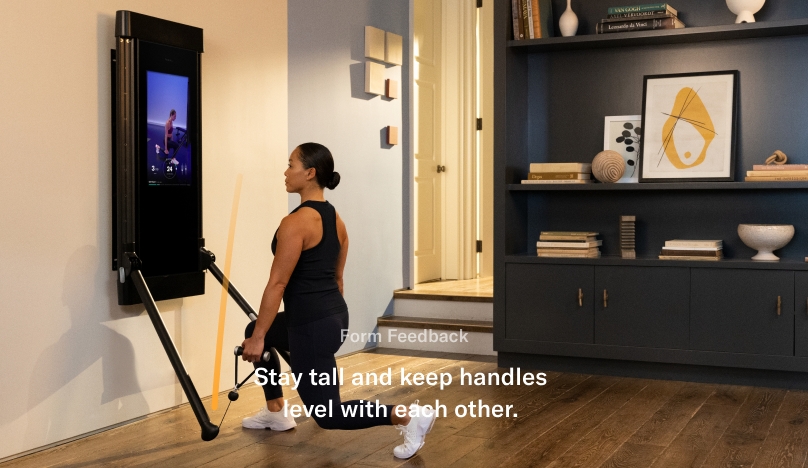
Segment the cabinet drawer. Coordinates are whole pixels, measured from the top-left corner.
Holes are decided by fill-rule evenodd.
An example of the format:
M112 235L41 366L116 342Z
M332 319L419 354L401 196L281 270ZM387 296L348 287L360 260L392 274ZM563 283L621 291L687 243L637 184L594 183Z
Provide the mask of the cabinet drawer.
M722 270L707 268L693 268L691 272L691 320L690 327L691 345L692 349L741 353L792 356L794 351L794 272L788 271ZM778 316L778 297L780 302Z
M507 264L506 269L506 335L508 339L578 343L593 343L593 296L594 266Z
M688 347L689 321L690 268L666 267L616 267L595 267L595 343L600 344L645 347L685 349ZM604 301L604 291L608 298Z

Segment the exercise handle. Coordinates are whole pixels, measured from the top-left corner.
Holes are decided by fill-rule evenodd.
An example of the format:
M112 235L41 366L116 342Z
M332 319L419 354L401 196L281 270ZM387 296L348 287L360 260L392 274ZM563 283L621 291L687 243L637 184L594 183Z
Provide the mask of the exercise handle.
M265 362L269 362L271 357L270 351L265 351L262 355L262 361ZM241 356L243 353L243 347L239 346L236 346L234 352L235 356Z

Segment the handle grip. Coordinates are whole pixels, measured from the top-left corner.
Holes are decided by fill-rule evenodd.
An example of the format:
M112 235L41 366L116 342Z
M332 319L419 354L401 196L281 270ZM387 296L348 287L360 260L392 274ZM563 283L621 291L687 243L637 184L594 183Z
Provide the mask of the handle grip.
M270 351L266 351L261 355L262 359L260 359L264 362L269 362L271 358L271 354ZM243 354L244 349L240 346L236 346L234 350L234 355L239 356Z

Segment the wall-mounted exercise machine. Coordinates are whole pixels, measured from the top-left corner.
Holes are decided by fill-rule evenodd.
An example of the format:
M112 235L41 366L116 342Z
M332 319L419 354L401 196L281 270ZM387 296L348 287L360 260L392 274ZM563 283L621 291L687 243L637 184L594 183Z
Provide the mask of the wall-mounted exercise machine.
M202 439L208 441L218 436L219 427L212 424L160 315L155 301L204 294L205 270L210 271L221 284L227 279L215 264L215 256L203 246L202 215L201 55L203 51L203 29L127 11L118 11L116 15L116 49L112 51L112 132L113 138L112 221L113 243L112 266L118 277L118 301L120 305L143 303L202 430ZM257 320L257 314L232 284L227 281L229 294L251 320ZM278 352L286 361L290 361L287 352Z

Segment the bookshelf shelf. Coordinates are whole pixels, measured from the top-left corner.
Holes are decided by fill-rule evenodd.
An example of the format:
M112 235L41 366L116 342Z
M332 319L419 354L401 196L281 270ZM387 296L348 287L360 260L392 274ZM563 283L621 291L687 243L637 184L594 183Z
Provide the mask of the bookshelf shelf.
M677 267L700 268L737 269L778 270L801 271L808 271L808 262L792 259L782 259L777 262L762 262L745 259L724 259L717 261L667 260L650 257L631 259L624 259L618 256L604 256L600 258L558 258L540 257L526 253L526 254L505 256L505 264L533 264L556 265L578 265L644 267Z
M784 36L808 35L808 19L789 20L697 27L689 27L681 29L583 35L579 36L524 40L508 40L508 47L514 50L530 52L546 52L591 49L674 44L699 43L714 41L775 37Z
M808 189L808 182L688 182L684 183L631 183L609 184L600 183L584 184L507 184L508 191L526 191L530 192L555 191L651 191L660 190L664 191L683 190L801 190Z

